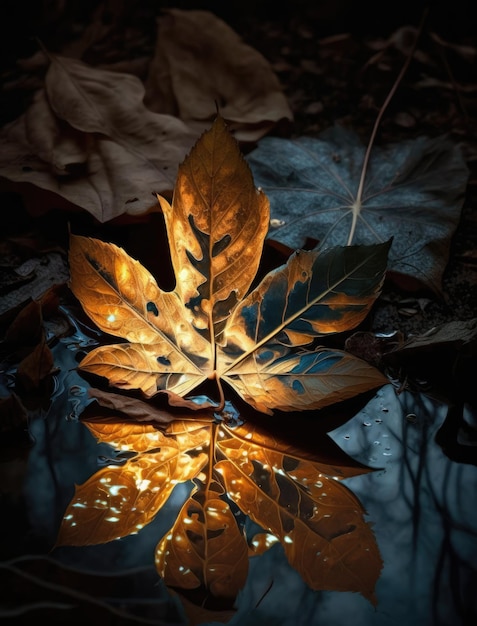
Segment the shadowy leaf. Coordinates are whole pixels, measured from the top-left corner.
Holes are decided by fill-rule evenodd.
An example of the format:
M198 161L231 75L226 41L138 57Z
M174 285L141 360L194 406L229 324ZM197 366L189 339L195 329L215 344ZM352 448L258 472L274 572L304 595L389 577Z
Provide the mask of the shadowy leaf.
M468 176L468 172L461 149L444 136L434 139L422 137L386 146L373 147L365 179L361 204L356 201L366 149L353 131L337 126L326 131L318 138L301 137L295 140L268 137L261 140L257 148L247 157L257 185L263 188L271 203L272 227L267 237L294 250L303 246L309 238L317 242L320 248L347 244L350 233L355 227L353 243L370 244L393 239L389 262L390 271L410 277L437 293L441 293L441 278L448 259L450 241L459 221Z
M268 61L256 50L247 44L232 30L228 24L209 11L193 10L167 9L158 18L158 33L155 54L151 62L146 83L146 104L151 110L177 116L189 126L201 132L213 121L219 103L221 116L227 120L238 141L256 141L282 120L292 121L292 113L279 82Z
M156 207L154 193L172 190L177 169L196 137L178 118L151 112L143 104L144 88L140 80L131 75L91 67L80 61L50 54L51 62L45 78L45 88L37 93L33 102L25 114L2 129L0 136L2 147L0 162L0 175L15 183L30 184L54 193L64 204L64 200L89 212L102 223L124 213L138 215ZM52 199L56 206L62 206L61 201Z

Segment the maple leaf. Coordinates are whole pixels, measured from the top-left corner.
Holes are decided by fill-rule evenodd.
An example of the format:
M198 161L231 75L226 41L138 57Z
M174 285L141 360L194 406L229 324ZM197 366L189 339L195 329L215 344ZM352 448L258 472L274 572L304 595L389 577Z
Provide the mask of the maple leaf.
M222 408L225 400L221 382L226 382L248 403L261 412L272 414L275 409L286 411L320 408L385 384L387 379L371 365L344 351L315 345L320 338L356 327L366 316L378 296L384 279L390 242L363 246L343 246L320 251L296 251L284 265L268 273L252 290L269 225L269 202L267 196L255 187L251 171L220 115L209 130L202 135L179 168L172 203L158 196L164 216L176 280L174 291L163 291L149 271L116 245L72 234L69 255L71 288L90 317L102 331L121 338L124 342L96 347L78 364L81 370L104 377L112 385L127 390L140 390L149 398L161 392L183 397L209 379L216 379Z
M175 420L163 431L157 424L92 417L82 420L98 441L111 445L126 457L123 463L102 468L82 485L77 486L63 518L56 544L81 546L98 544L135 534L151 521L168 499L175 484L193 481L190 493L171 527L158 542L155 551L156 568L167 585L178 591L185 601L214 610L232 607L238 592L244 585L248 574L249 556L260 554L279 541L290 564L312 589L358 592L375 604L374 586L382 568L382 561L371 527L364 519L365 512L357 497L340 481L371 470L349 459L321 459L319 455L306 452L255 424L230 425L224 422L211 422L208 413L199 414L192 420ZM244 516L237 515L237 508L264 529L264 533L247 538Z

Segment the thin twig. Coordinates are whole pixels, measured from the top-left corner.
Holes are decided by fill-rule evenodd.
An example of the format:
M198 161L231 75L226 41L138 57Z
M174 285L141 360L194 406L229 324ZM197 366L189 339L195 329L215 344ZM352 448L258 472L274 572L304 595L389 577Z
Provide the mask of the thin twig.
M356 199L353 205L353 220L348 240L347 245L351 245L355 232L358 216L361 209L365 178L367 173L368 166L371 153L378 129L385 111L389 105L413 58L425 24L430 9L426 6L416 36L410 51L392 87L379 111L374 124L365 154Z

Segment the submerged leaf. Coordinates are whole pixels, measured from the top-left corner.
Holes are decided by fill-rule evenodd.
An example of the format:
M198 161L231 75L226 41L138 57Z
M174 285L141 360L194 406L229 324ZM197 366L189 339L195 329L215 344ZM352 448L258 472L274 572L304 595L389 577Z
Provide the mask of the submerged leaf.
M106 542L135 533L151 521L167 500L178 482L187 482L198 474L207 461L207 455L201 453L190 455L189 450L198 446L198 441L207 444L209 433L203 429L196 430L192 438L168 437L152 425L101 423L87 423L91 431L102 441L117 445L121 451L133 451L138 453L122 465L103 468L82 485L76 487L74 496L67 508L57 540L56 545L92 545Z
M214 482L205 489L195 489L183 506L171 530L162 539L156 547L156 567L167 585L181 589L193 589L204 588L206 597L210 594L217 598L229 598L233 601L240 590L245 584L248 571L248 551L246 542L228 503L220 497L222 490L221 486Z
M374 587L382 566L382 561L370 525L363 521L363 508L352 492L338 482L336 477L327 476L325 467L319 462L311 462L295 456L289 456L270 446L264 447L247 441L247 436L235 439L233 430L226 430L230 437L219 440L218 446L227 459L216 464L216 468L222 477L229 495L245 514L266 529L281 542L290 563L301 575L311 588L320 589L358 591L375 604ZM268 547L274 543L268 540L262 548Z

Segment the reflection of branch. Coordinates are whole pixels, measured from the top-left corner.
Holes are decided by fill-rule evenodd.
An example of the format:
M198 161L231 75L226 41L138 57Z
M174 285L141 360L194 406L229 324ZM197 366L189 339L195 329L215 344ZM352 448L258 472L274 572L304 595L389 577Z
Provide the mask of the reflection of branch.
M7 611L2 609L0 617L11 618L26 614L37 609L45 610L62 611L67 622L70 610L78 610L78 605L92 605L102 618L102 622L107 620L104 612L110 616L111 614L125 623L132 623L153 625L157 626L157 619L150 619L133 616L130 612L119 609L106 602L86 593L79 591L75 588L52 582L45 579L44 572L40 569L40 575L33 574L22 569L22 564L31 562L46 563L49 569L52 565L61 569L75 573L80 571L73 568L65 568L52 559L33 555L26 555L9 561L0 563L0 569L4 569L7 573L9 580L13 582L12 578L18 576L22 585L28 583L39 587L45 595L52 592L64 597L66 601L45 599L44 601L27 603L29 598L22 597L21 606L17 606Z
M453 486L450 481L452 467L456 467L460 474L463 466L456 466L448 461L442 484L441 491L443 501L441 502L435 488L435 477L430 474L429 467L426 467L427 487L433 503L441 521L443 535L434 574L433 587L433 623L439 623L438 607L442 588L446 589L450 587L455 608L457 613L462 616L465 611L462 606L462 582L460 576L460 571L464 565L471 569L458 554L452 543L452 533L457 532L473 535L472 540L475 544L477 537L475 529L471 529L456 521L452 515L450 503L446 502L448 493L453 493ZM454 484L464 483L459 476L454 479ZM444 573L447 565L447 579L444 579Z

